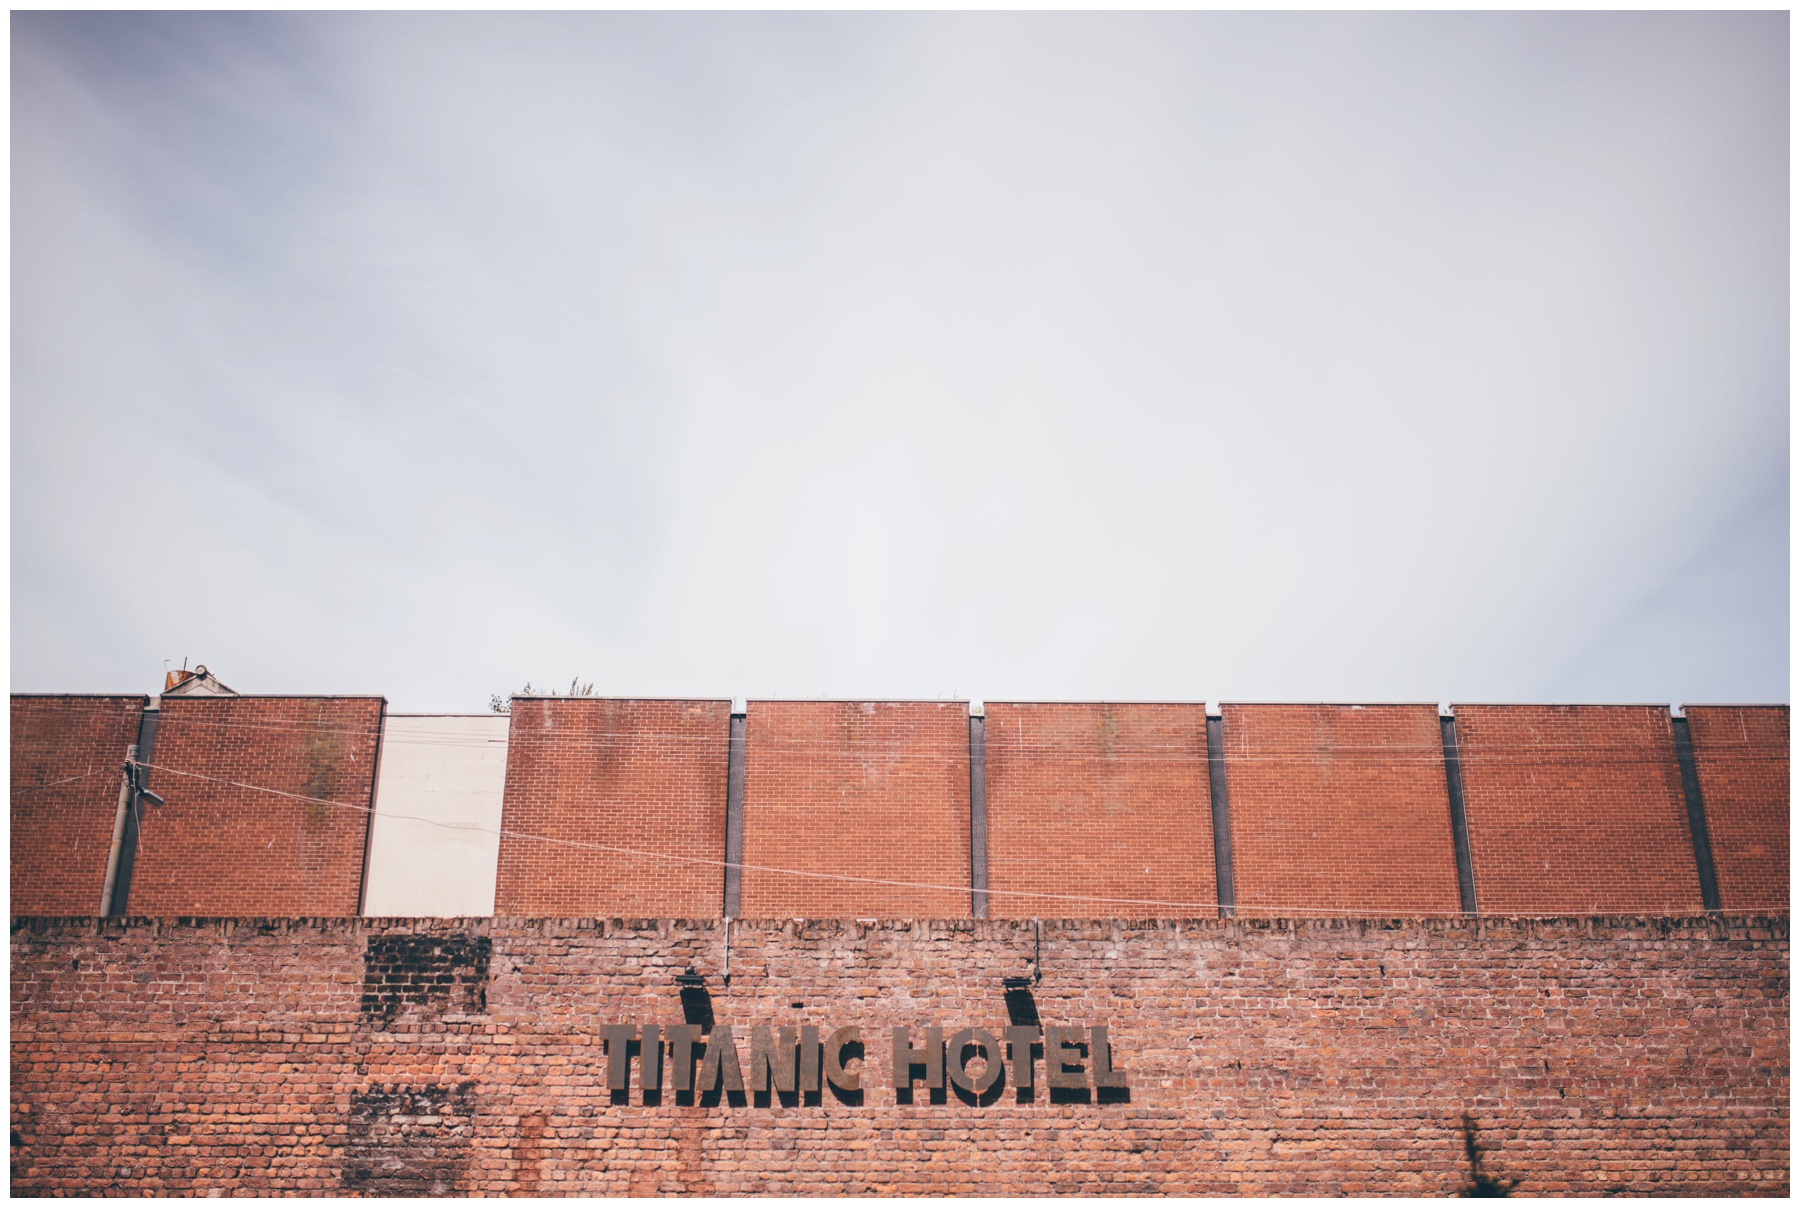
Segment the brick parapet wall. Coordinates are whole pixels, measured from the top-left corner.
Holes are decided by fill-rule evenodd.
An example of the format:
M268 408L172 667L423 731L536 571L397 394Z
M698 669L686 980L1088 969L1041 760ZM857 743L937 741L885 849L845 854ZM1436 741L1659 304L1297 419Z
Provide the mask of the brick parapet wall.
M745 916L952 917L971 914L969 778L967 705L959 702L834 702L750 701L746 718L742 911Z
M1229 796L1236 906L1243 914L1334 913L1455 914L1460 906L1442 741L1436 706L1224 705L1225 765Z
M1785 910L1789 901L1789 713L1786 707L1728 706L1695 706L1685 710L1693 740L1696 773L1701 788L1723 910Z
M220 915L261 916L354 915L358 911L384 701L365 697L188 696L162 698L150 783L166 804L144 808L129 907L134 914L170 916Z
M1030 917L1084 910L1068 899L1069 894L1118 901L1109 908L1097 902L1084 909L1156 912L1205 910L1217 903L1207 768L1205 710L1200 704L1016 704L988 702L985 709L986 794L991 917Z
M751 915L952 917L971 913L968 720L960 702L756 702L749 706L742 911ZM358 908L381 707L379 698L167 697L151 783L171 804L146 810L129 905L134 913L349 914ZM717 915L722 911L729 709L727 702L521 698L512 721L496 909L515 915ZM1203 716L1199 705L990 704L986 726L989 911L1016 918L1071 910L1200 911L1216 898ZM1226 705L1223 737L1239 913L1453 913L1459 911L1441 745L1429 706ZM1654 707L1463 706L1456 711L1478 909L1491 915L1616 910L1682 915L1702 905L1668 710ZM118 796L117 768L135 735L144 697L13 697L12 893L18 914L98 909ZM1787 707L1693 707L1688 716L1725 910L1785 909L1788 898Z
M730 986L720 980L725 927L716 920L15 920L11 953L14 1194L395 1193L1449 1194L1472 1187L1471 1140L1484 1177L1522 1194L1788 1193L1788 921L1778 917L1721 919L1281 920L1045 921L998 921L876 922L785 920L733 926ZM607 1092L598 1027L623 1020L675 1024L688 1015L672 977L692 964L707 977L710 1014L735 1028L743 1060L747 1025L860 1024L865 1038L863 1101L662 1103ZM887 1068L890 1025L1004 1026L1010 1013L999 980L1042 955L1031 1003L1045 1023L1106 1023L1131 1089L1122 1102L1021 1101L1011 1088L992 1101L897 1102Z
M512 707L495 910L502 914L537 915L620 913L709 916L721 911L730 702L726 701L627 700L596 698L517 698ZM657 860L640 852L652 852L675 858Z
M139 722L148 699L144 696L14 695L10 711L10 782L11 910L16 914L78 914L100 911L127 750L138 740Z
M1702 901L1668 708L1637 706L1506 706L1457 706L1456 717L1478 907L1482 913L1577 913L1595 909L1660 914L1699 912Z

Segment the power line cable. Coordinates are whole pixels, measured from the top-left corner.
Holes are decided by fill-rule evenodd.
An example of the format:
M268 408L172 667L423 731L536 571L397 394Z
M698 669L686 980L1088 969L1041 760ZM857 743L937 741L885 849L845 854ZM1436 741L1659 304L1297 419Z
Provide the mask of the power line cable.
M17 788L12 790L15 795L37 791L90 778L97 775L101 775L113 770L109 767L92 771L79 775L32 786Z
M971 891L968 884L949 885L794 869L661 852L538 835L511 829L452 823L416 815L389 813L363 805L347 803L141 762L136 766L311 804L318 804L384 818L418 822L446 829L475 832L568 848L722 869L729 868L810 879L962 894ZM989 888L990 895L1047 900L1212 911L1220 907L1217 901L1174 901ZM1349 908L1324 909L1300 906L1239 904L1235 904L1241 915L1247 911L1332 917L1344 915ZM1405 911L1407 917L1470 917L1459 911ZM1508 912L1508 917L1563 917L1567 910L1537 915ZM1752 913L1786 907L1753 907L1745 910Z

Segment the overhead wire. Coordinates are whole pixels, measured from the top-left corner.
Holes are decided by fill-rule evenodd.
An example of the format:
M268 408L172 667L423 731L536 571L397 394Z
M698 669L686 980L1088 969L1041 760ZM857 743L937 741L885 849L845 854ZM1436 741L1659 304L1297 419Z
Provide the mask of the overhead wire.
M417 822L450 830L473 832L567 848L719 869L733 869L816 880L961 894L972 892L969 884L941 884L788 868L656 851L534 834L509 828L453 823L427 817L383 811L376 807L321 798L141 761L132 761L139 767L288 799L401 821ZM988 888L987 896L1088 903L1215 911L1222 905L1216 901L1180 901ZM1301 906L1233 903L1232 909L1240 916L1301 915L1324 917L1342 917L1350 908L1320 908ZM1408 917L1473 917L1462 911L1423 911L1410 909L1402 912ZM1567 911L1528 914L1508 910L1507 917L1562 917ZM1746 908L1751 913L1787 908L1783 906Z
M16 788L12 790L15 795L37 791L83 780L115 770L111 766L104 768L96 769L83 774L41 784Z
M918 727L914 734L877 733L849 744L842 737L803 737L753 732L746 737L748 747L792 753L818 752L829 759L858 760L874 755L880 759L958 764L966 761L966 738L959 727ZM1003 727L990 727L988 738L990 752L1077 761L1095 758L1146 763L1204 761L1205 747L1200 731L1191 737L1161 742L1134 738L1107 742L1086 736L1074 741L1063 737L1025 739L1022 729L1009 735ZM1442 764L1441 741L1377 743L1354 742L1281 744L1233 733L1227 737L1225 754L1233 764L1290 762L1317 759L1371 759L1387 764ZM1575 759L1585 763L1619 765L1666 763L1665 752L1645 749L1659 738L1651 734L1644 743L1608 742L1480 743L1462 739L1458 756L1464 765L1523 759ZM413 746L488 747L507 744L515 740L396 732L372 726L365 729L185 718L180 723L233 729L340 734ZM724 749L727 735L632 730L584 732L556 729L555 742L566 748L693 746ZM1704 745L1707 753L1733 752L1775 760L1786 756L1789 747L1776 741L1713 741ZM942 753L916 750L917 733L939 731L946 748Z
M1343 755L1366 751L1388 759L1407 749L1419 751L1423 759L1439 757L1442 747L1435 737L1418 742L1348 742L1272 744L1266 739L1246 737L1240 729L1227 735L1227 746L1237 758L1267 758L1243 748L1253 742L1264 751ZM1644 743L1579 741L1475 742L1463 737L1463 758L1515 751L1546 752L1565 750L1590 754L1608 751L1642 751ZM377 725L349 728L301 719L246 721L182 716L178 724L235 729L323 733L372 737L383 728ZM924 723L881 719L871 728L873 732L856 740L872 746L904 740L904 735L895 731L940 732L947 742L961 736L960 718ZM1053 749L1070 740L1057 733L1060 727L1030 727L1040 733L1048 731L1055 737L1025 739L1026 726L1016 723L994 724L990 713L989 742L1004 740L1013 749L1038 750ZM840 748L845 740L841 736L803 737L766 730L750 734L755 745L788 750ZM1204 743L1204 730L1197 726L1192 734L1161 741L1140 738L1110 739L1110 745L1149 751L1171 751L1184 758L1190 743ZM560 727L553 731L561 742L645 741L644 732L634 729L579 733ZM723 744L725 735L680 733L664 729L649 737L655 742ZM1713 739L1705 743L1708 749L1787 749L1777 741ZM473 719L500 718L505 714L388 714L386 719L448 717ZM533 698L563 702L586 701L590 698ZM1646 743L1660 742L1662 735L1645 734ZM1658 706L1620 706L1654 711ZM1196 704L1171 706L1199 710ZM1079 741L1099 742L1084 735Z

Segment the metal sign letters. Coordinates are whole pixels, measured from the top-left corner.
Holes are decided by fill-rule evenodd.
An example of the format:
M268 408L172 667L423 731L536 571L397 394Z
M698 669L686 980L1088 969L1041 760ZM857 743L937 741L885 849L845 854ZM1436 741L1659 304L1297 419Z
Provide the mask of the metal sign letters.
M811 1095L830 1088L842 1097L860 1095L866 1058L861 1027L853 1025L826 1031L816 1026L750 1027L747 1063L731 1024L705 1031L698 1024L610 1024L600 1028L609 1091L628 1096L634 1061L639 1090L647 1096L784 1095ZM948 1087L985 1102L1008 1083L1027 1098L1041 1085L1051 1092L1128 1091L1127 1071L1119 1065L1105 1026L1010 1026L994 1031L979 1027L960 1028L946 1039L942 1027L890 1029L892 1086L901 1101L909 1099L916 1083L939 1093Z

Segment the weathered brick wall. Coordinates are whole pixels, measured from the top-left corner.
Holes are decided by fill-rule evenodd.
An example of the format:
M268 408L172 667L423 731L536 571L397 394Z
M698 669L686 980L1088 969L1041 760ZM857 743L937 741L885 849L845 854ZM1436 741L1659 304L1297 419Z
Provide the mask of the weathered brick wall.
M144 808L129 910L144 915L331 916L357 913L383 703L381 698L343 697L164 697L157 731L151 784L166 805Z
M583 698L516 698L512 707L496 902L499 914L548 916L621 913L710 917L721 912L730 702ZM646 851L687 859L659 860L629 853Z
M970 885L968 734L967 706L959 702L751 702L747 714L742 912L745 917L967 917L973 909L968 889L922 889L882 881L953 887ZM764 871L771 868L866 879L837 881Z
M10 740L11 766L11 908L14 914L80 914L99 913L120 793L122 770L127 749L138 740L139 721L147 699L141 696L12 696Z
M960 702L753 702L748 721L742 914L766 917L956 917L970 914L968 720ZM378 698L172 697L165 702L151 783L170 805L146 810L129 905L132 914L349 914L357 910L382 705ZM729 711L727 702L521 698L513 720L495 909L502 915L716 916L722 911ZM991 704L987 724L990 913L1008 918L1066 911L1203 911L1216 897L1203 710L1191 705ZM1478 907L1486 914L1689 913L1702 905L1669 717L1661 707L1466 706L1457 709ZM1455 913L1459 908L1441 746L1433 710L1414 706L1226 706L1224 730L1239 913ZM124 750L135 738L144 697L15 697L13 709L12 887L15 913L98 909ZM1695 707L1689 715L1725 909L1784 909L1787 899L1787 708Z
M1695 768L1701 787L1723 910L1786 911L1789 899L1789 716L1787 707L1690 707L1686 712L1695 750Z
M1040 952L1031 922L742 922L733 929L730 987L720 981L723 932L719 922L515 921L15 921L11 956L13 1193L432 1193L1451 1194L1483 1178L1525 1194L1788 1193L1787 919L1617 920L1045 922L1040 982L1009 1005L999 980ZM746 1074L750 1025L860 1025L865 1041L862 1098L733 1095L694 1105L686 1095L607 1091L599 1028L625 1020L670 1025L706 1016L733 1026ZM1011 1085L981 1104L956 1091L898 1103L889 1072L890 1025L1003 1028L1015 1011L1049 1023L1106 1023L1130 1091L1022 1099ZM691 963L707 974L710 996L681 999L672 978Z
M1479 910L1494 914L1543 914L1603 911L1672 914L1700 911L1702 904L1669 713L1667 708L1615 706L1458 706L1456 714L1470 841Z
M1436 706L1228 705L1223 708L1225 762L1229 799L1235 896L1239 911L1264 914L1321 912L1415 914L1457 913L1460 905L1441 733Z
M1029 917L1101 910L1120 913L1200 913L1217 901L1206 756L1205 711L1201 704L989 704L985 708L986 789L991 917ZM1116 900L1112 906L1074 906L1066 894Z

